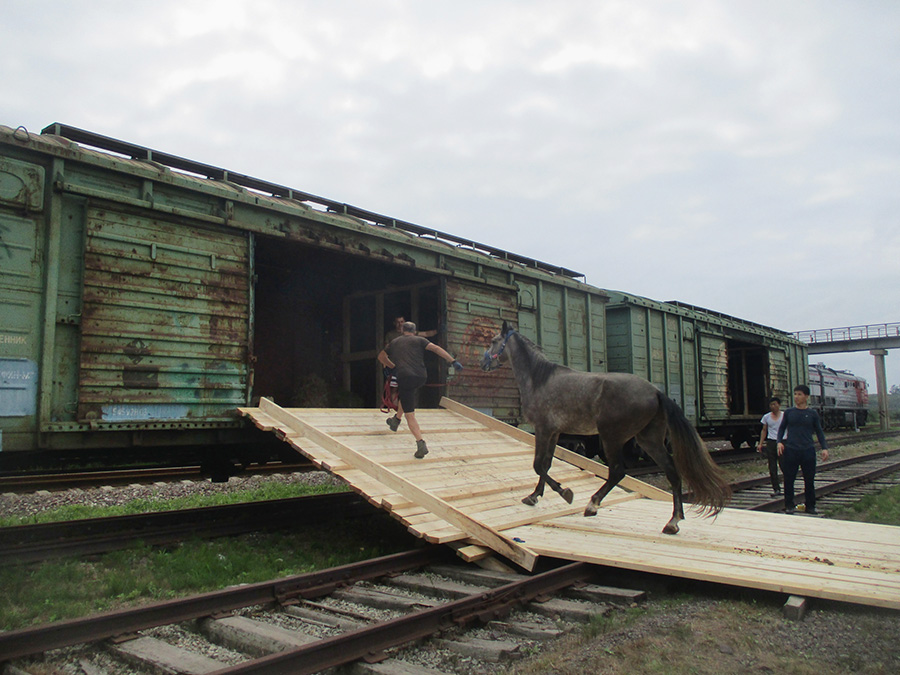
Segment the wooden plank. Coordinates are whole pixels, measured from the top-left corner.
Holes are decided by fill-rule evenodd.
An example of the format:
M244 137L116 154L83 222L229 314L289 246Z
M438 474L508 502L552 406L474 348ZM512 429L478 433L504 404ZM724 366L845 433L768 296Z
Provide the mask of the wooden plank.
M526 443L534 444L534 437L526 432L464 405L446 397L442 397L440 404L444 408L478 421L488 428L500 431ZM558 446L553 456L574 465L582 469L591 471L604 479L608 477L608 467ZM672 494L626 475L617 485L636 492L650 499L661 500L672 500Z
M374 461L343 444L284 410L264 397L260 402L261 409L280 423L301 432L322 446L326 447L335 454L367 471L380 482L385 484L410 498L427 505L445 520L486 544L496 551L512 560L527 570L533 569L537 559L537 555L458 510Z
M304 419L287 426L262 409L241 409L259 427L274 432L322 468L331 471L374 504L385 509L417 535L433 543L454 543L462 559L480 560L491 554L479 535L444 516L452 512L529 553L748 587L900 609L900 528L798 516L752 512L728 508L713 519L703 518L691 507L677 537L659 532L671 514L671 495L647 486L629 493L617 488L609 495L594 518L581 517L582 506L566 504L550 491L536 507L524 507L518 499L537 481L531 468L534 437L472 410L475 418L447 409L422 411L419 415L433 452L426 459L412 461L410 449L385 428L383 414L369 410L297 411ZM601 485L605 467L559 447L556 455L562 459L553 474L575 491L578 502ZM441 503L441 510L422 503L388 479L393 474ZM379 471L353 464L354 452L381 466ZM313 418L318 436L306 430Z
M895 574L831 566L824 562L785 560L772 556L755 556L735 553L730 555L715 551L703 552L698 558L698 552L673 543L680 535L667 538L670 543L655 541L646 542L615 536L601 537L563 537L558 529L542 524L520 528L506 532L523 540L529 546L544 555L657 573L663 573L695 579L782 592L805 594L843 601L860 602L885 607L900 608L900 578Z

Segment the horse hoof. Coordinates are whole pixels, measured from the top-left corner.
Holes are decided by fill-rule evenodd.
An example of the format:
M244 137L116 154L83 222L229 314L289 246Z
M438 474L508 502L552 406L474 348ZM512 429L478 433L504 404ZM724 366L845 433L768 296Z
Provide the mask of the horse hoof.
M574 496L573 492L570 488L566 488L560 493L562 497L567 503L572 504Z
M673 535L679 533L679 528L677 524L669 523L662 529L662 533Z
M584 516L587 517L595 516L597 513L597 508L593 504L589 504L586 508L584 512Z
M532 495L529 495L521 500L523 504L525 504L531 506L535 506L537 503L537 498Z

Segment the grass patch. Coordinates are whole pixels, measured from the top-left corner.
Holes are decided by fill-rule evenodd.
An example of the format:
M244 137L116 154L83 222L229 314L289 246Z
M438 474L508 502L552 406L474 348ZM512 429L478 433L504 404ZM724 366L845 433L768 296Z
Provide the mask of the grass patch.
M8 630L96 613L120 607L176 598L244 583L253 583L327 568L409 549L416 540L397 522L378 512L369 516L345 519L331 518L315 523L302 523L293 531L249 535L211 540L191 540L167 549L140 545L89 559L48 561L34 565L8 566L0 570L0 629Z
M136 499L121 505L107 506L86 505L82 504L68 505L29 516L12 516L0 517L0 527L23 525L145 513L226 505L230 504L290 498L303 496L334 493L348 491L345 485L328 483L313 485L302 483L287 484L274 481L264 483L254 488L211 494L201 494L169 499Z
M900 526L900 485L887 489L877 494L869 495L849 506L827 511L826 515L831 518L889 525Z

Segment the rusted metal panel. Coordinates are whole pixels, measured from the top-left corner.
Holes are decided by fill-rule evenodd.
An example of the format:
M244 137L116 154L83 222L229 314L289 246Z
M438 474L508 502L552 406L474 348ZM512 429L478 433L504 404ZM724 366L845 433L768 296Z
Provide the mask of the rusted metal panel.
M248 377L249 305L249 256L247 235L180 222L172 222L93 207L88 210L79 380L78 419L92 421L173 420L211 420L232 418L235 407L245 403Z
M9 158L0 157L0 204L11 205L29 211L39 211L43 210L44 190L44 168L34 164Z
M448 385L449 396L503 420L520 421L521 409L517 387L510 368L506 367L487 373L480 369L481 358L491 339L499 330L503 320L516 322L516 291L450 279L446 279L445 284L447 319L446 331L448 348L467 367L458 375L453 377Z
M726 340L720 336L713 335L706 333L698 333L698 342L701 392L701 420L726 420L729 415L729 404L727 370L728 366L728 352Z
M790 400L790 394L793 387L791 380L789 366L787 356L784 351L777 349L769 349L769 383L768 391L770 396L776 396L786 403Z

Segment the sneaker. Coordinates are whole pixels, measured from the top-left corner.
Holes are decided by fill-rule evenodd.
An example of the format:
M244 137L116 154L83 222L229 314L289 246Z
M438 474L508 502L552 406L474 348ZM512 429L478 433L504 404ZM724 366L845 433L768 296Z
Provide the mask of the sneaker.
M817 515L820 513L814 508L807 508L805 512L806 514L811 515Z
M795 507L793 506L786 506L784 512L787 514L794 514L795 512Z
M426 444L424 440L418 440L416 443L417 449L415 453L415 458L420 459L429 453Z
M781 490L774 490L771 496L774 497L778 497L783 495L781 494L783 494Z
M400 424L401 420L396 417L397 416L392 416L385 421L393 433L397 431Z

